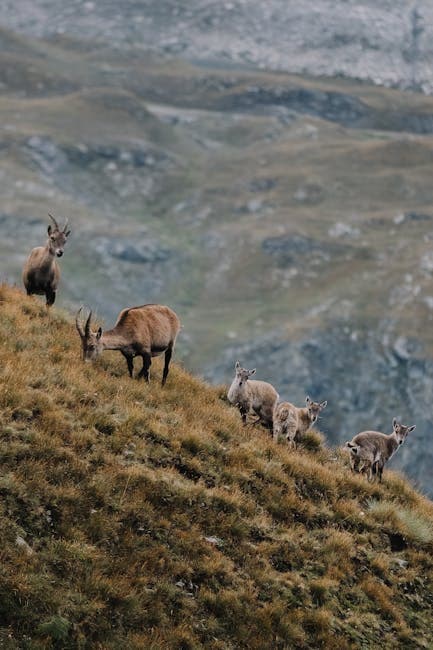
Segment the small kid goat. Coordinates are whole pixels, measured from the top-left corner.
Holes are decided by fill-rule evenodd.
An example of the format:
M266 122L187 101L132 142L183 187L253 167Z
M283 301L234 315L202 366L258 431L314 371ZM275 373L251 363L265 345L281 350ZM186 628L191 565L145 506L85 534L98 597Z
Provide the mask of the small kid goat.
M297 444L310 427L314 425L318 418L320 413L327 405L327 400L321 403L313 402L307 395L306 400L306 407L299 408L288 402L283 402L275 405L273 420L273 436L276 443L280 434L284 434L290 447L295 448Z
M251 380L248 378L255 374L256 369L248 370L241 367L238 360L235 365L235 377L229 389L227 396L230 403L238 407L242 418L242 422L246 425L247 419L247 414L254 413L258 416L254 423L260 422L268 428L272 427L273 410L275 404L278 399L278 394L271 384L263 381Z
M352 471L367 474L368 480L372 481L377 474L381 483L383 470L384 466L396 452L405 441L409 433L415 429L416 425L408 426L400 424L394 417L393 422L393 431L390 435L375 431L365 431L357 434L351 441L346 444L350 451L350 461Z

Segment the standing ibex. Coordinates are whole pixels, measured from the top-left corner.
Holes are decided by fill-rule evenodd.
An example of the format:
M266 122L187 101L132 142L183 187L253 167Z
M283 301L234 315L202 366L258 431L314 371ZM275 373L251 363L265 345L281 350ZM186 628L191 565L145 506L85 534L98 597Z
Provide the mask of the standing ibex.
M258 416L254 423L260 422L271 429L274 405L278 399L278 394L271 384L263 381L251 380L248 378L256 373L256 369L248 370L241 367L238 360L235 365L235 377L229 389L227 397L230 403L238 407L242 418L242 423L246 424L248 413L254 413Z
M164 386L168 375L170 362L173 350L180 327L180 322L175 312L166 306L151 304L143 306L128 308L121 311L114 328L103 333L101 326L96 333L90 330L92 314L91 310L84 327L80 321L81 307L76 316L76 327L82 341L83 357L84 361L93 361L105 350L119 350L126 359L130 377L133 377L133 358L140 355L143 360L143 366L138 375L149 382L149 371L151 364L151 358L165 352L165 363L163 372L162 385Z
M288 402L282 402L275 405L273 417L273 439L277 442L280 434L285 434L289 447L296 448L296 444L300 441L309 428L317 421L319 414L327 405L327 401L320 403L312 401L307 395L305 408L299 408Z
M394 417L393 422L393 431L390 435L375 431L365 431L358 434L351 441L346 444L350 451L350 460L352 471L356 471L360 473L366 473L369 480L372 480L376 474L381 482L384 466L406 439L408 434L416 428L416 425L408 426L400 424Z
M54 228L50 225L48 227L48 239L45 247L37 247L32 250L25 264L23 271L23 282L28 295L35 294L46 296L46 305L49 307L54 304L60 275L60 270L55 258L63 255L65 243L71 231L67 229L68 223L68 219L61 231L56 220L50 215L48 216L53 220Z

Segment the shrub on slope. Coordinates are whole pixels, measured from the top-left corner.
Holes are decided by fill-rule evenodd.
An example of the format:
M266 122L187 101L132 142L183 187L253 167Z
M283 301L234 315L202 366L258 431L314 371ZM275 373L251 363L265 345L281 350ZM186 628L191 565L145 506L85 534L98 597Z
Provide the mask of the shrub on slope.
M160 364L152 365L154 380L150 385L128 379L124 359L117 353L108 353L94 366L81 363L79 338L70 319L54 311L49 318L41 302L7 286L0 287L0 648L31 648L287 648L428 647L432 637L432 505L395 474L387 471L383 486L368 484L363 477L351 476L344 456L319 446L320 439L295 452L273 444L267 431L241 427L238 412L219 399L221 394L175 365L164 390L155 377L161 370Z

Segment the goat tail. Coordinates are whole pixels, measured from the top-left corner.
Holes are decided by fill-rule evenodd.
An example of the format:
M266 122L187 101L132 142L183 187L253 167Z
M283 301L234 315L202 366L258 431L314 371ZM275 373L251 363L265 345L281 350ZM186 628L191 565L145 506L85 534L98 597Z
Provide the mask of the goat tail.
M284 421L288 419L290 413L290 409L287 407L283 407L278 410L278 416L279 420Z

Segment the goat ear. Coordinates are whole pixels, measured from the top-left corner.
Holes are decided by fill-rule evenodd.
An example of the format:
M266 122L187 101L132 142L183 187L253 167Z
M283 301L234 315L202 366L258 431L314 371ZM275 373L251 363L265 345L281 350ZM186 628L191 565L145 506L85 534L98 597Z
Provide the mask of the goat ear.
M409 433L415 429L416 427L416 425L413 425L409 427L407 431Z
M240 364L239 361L236 361L235 365L235 369L238 370L240 368Z
M50 234L51 236L52 229L51 225L48 225L47 231L49 236Z
M102 334L102 329L103 328L99 327L97 333L96 338L97 336L97 340L99 340L101 338Z
M393 425L393 427L394 429L397 424L397 421L395 417L394 416L392 423Z
M69 236L71 232L71 230L69 230L65 232L65 236L68 237L69 237Z
M311 400L309 396L306 396L306 400L305 401L307 405L311 403Z
M327 405L327 400L323 401L320 405L321 409L324 409Z
M255 368L250 371L249 372L249 376L251 376L255 374L256 372L256 368Z

